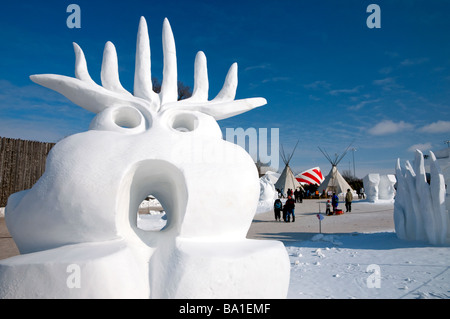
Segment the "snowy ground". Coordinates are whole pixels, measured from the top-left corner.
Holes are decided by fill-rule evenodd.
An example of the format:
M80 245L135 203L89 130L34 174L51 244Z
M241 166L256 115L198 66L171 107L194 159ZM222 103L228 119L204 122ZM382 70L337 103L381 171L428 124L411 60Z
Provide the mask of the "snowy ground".
M288 298L292 299L303 298L336 298L379 299L450 298L450 247L435 247L425 244L402 241L397 238L395 232L379 232L377 233L360 233L336 235L318 234L311 237L311 239L286 246L291 262L291 277Z
M436 247L423 243L403 241L398 239L395 232L329 234L312 234L309 239L296 242L289 241L285 244L291 263L291 275L288 299L320 299L324 298L343 299L355 298L360 299L383 299L450 298L450 247ZM159 226L166 221L159 219L165 215L154 214L152 215L141 215L138 224L142 229L151 229Z
M273 222L273 212L256 215L249 233L249 238L282 240L285 244L291 263L291 276L288 299L331 298L348 299L352 298L363 299L403 299L426 298L450 298L450 247L438 247L425 243L399 240L394 232L393 215L393 201L379 201L375 203L364 200L354 201L352 212L339 216L328 216L322 222L322 234L320 234L316 215L319 211L319 201L323 211L323 201L308 200L296 205L296 223Z
M159 213L161 212L152 212L154 213L144 214L139 214L137 220L137 225L140 229L148 231L158 231L162 229L166 224L167 222L167 218L165 212Z
M291 262L291 273L288 299L320 299L324 298L341 299L355 298L360 299L402 299L431 298L446 299L450 298L450 247L437 247L425 243L404 241L397 238L392 228L390 229L393 204L373 204L361 201L354 203L354 212L340 216L326 217L322 226L323 234L318 234L316 211L319 203L311 200L298 205L296 212L296 223L274 222L272 213L256 215L248 238L280 240L284 242ZM166 224L166 213L158 211L152 203L147 205L143 204L140 209L151 214L138 214L138 227L148 230L159 230ZM367 228L376 229L366 233Z

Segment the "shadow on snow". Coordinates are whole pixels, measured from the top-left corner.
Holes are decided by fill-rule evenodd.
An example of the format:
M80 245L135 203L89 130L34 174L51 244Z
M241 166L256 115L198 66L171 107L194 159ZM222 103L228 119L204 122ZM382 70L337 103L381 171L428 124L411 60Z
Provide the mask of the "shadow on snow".
M359 233L358 232L348 233L322 233L320 234L316 232L282 232L277 234L269 233L263 233L259 234L258 239L263 239L278 240L284 243L285 246L323 248L328 247L333 247L357 249L364 249L381 250L405 248L430 247L437 247L424 242L400 240L394 232Z

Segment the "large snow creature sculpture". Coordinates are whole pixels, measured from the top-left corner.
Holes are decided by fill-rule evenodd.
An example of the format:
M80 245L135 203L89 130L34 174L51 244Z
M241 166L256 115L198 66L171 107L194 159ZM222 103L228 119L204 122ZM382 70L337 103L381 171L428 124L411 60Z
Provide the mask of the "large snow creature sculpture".
M74 44L76 58L75 69L76 78L52 74L30 76L34 82L61 93L74 103L97 114L91 123L89 131L67 137L55 145L48 157L45 173L31 189L14 194L9 198L5 216L8 228L22 254L0 262L0 297L21 298L282 298L286 297L289 283L289 260L282 242L249 240L246 236L257 206L260 188L257 171L252 159L243 148L223 140L221 131L216 121L237 115L267 103L263 98L234 100L237 84L237 67L234 63L227 74L223 88L213 100L208 101L208 81L205 55L200 51L195 58L194 88L192 98L177 101L177 70L175 44L171 28L166 18L163 25L163 45L164 65L161 91L158 95L152 90L149 41L146 20L141 18L138 31L134 88L133 94L126 91L119 81L117 56L113 44L109 42L105 46L101 71L102 86L97 85L89 75L84 54L78 45ZM167 217L166 227L158 232L141 230L137 226L136 215L139 205L151 193L163 204Z
M445 245L450 243L450 237L448 212L446 208L445 198L446 194L444 178L436 159L434 153L430 151L430 182L428 185L424 163L424 157L421 151L416 150L415 160L413 165L406 161L405 167L401 167L399 158L396 166L397 190L394 207L394 216L395 228L397 235L400 239L424 241L428 242L434 245Z

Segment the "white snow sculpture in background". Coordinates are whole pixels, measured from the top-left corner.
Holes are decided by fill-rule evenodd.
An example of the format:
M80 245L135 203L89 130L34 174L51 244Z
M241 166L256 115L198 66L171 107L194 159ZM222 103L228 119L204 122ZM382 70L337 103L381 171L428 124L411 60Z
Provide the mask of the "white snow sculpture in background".
M380 175L380 177L378 199L383 200L393 200L395 196L395 189L394 185L395 185L397 181L395 177L395 175L389 174Z
M414 162L414 168L407 160L404 169L400 165L400 161L398 158L396 167L397 185L397 190L394 208L394 215L395 229L398 237L402 239L424 241L426 241L434 245L442 245L449 244L449 220L445 200L445 185L444 178L435 157L434 153L430 151L430 185L427 182L422 151L416 150L416 154Z
M273 183L270 181L270 176L266 174L260 178L260 195L258 204L256 214L270 212L268 211L273 211L274 201L278 198L278 194Z
M368 174L363 178L363 182L365 194L368 201L375 202L378 198L378 194L379 190L378 187L380 180L380 176L379 174L375 174L371 173L373 174Z
M171 28L166 18L163 25L164 70L161 91L158 95L152 90L149 41L146 20L141 18L138 30L134 90L132 95L122 87L119 80L117 56L112 42L106 43L101 70L102 86L97 85L89 75L84 54L78 45L74 44L76 58L75 69L76 78L52 74L30 76L33 81L60 93L76 104L97 114L91 123L89 131L70 136L57 143L49 154L45 173L31 189L14 194L9 198L5 216L8 228L22 254L2 261L0 265L0 297L25 298L286 298L289 282L290 263L282 242L249 240L246 236L257 206L260 189L257 171L252 159L243 148L223 140L221 131L216 121L237 115L267 103L262 97L234 101L237 84L237 65L233 64L227 74L223 88L213 100L208 101L208 81L205 55L200 51L195 58L194 88L192 98L177 101L177 70L175 44ZM146 231L136 227L138 205L151 193L161 202L167 215L167 224L161 232Z
M387 174L385 175L376 173L372 173L366 175L363 179L364 189L366 197L368 201L375 202L379 200L393 200L395 196L395 190L394 186L396 182L395 176L391 174Z

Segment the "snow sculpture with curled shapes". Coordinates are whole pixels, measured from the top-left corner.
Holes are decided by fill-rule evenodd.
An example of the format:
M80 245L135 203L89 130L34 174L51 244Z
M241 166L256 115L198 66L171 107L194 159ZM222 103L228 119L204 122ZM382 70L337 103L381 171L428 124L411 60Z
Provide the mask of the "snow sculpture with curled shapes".
M45 173L31 189L14 194L9 198L5 216L8 228L22 254L0 262L0 297L5 298L255 298L283 298L287 295L290 267L286 250L281 242L248 240L246 236L257 206L260 188L257 171L252 159L241 147L223 140L221 131L216 121L243 113L266 103L264 98L234 99L237 86L237 64L231 66L222 89L213 100L208 101L208 80L205 54L199 52L195 59L194 87L192 97L177 102L177 68L174 38L168 20L163 23L163 45L164 65L161 91L158 95L152 89L149 41L146 20L141 18L138 31L134 88L133 94L126 91L119 81L117 57L113 43L108 42L105 46L101 71L102 86L95 83L89 75L83 50L75 43L75 78L51 74L30 76L34 82L61 93L74 103L97 114L91 123L89 131L70 136L57 143L48 156ZM137 227L136 215L139 205L148 194L156 196L167 213L167 224L160 232L145 231ZM69 281L77 276L78 287L73 287Z
M405 166L401 167L399 158L396 166L397 190L394 206L394 216L395 228L397 235L400 239L424 241L428 242L434 245L446 245L450 244L450 232L448 212L446 208L445 198L446 194L444 177L436 160L434 153L430 151L430 181L428 184L425 170L424 157L422 151L416 150L415 159L413 165L407 160Z

